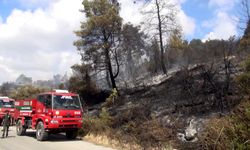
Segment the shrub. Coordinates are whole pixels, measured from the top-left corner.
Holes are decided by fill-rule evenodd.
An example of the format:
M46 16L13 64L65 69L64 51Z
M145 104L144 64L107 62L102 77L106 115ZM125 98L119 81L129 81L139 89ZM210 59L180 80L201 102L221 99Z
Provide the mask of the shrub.
M248 56L248 57L242 64L242 65L246 72L250 72L250 56Z
M43 92L47 90L46 89L35 87L31 85L25 85L27 86L22 86L15 90L10 93L10 97L16 99L20 99L35 98L37 95L38 94Z
M236 78L236 80L239 85L241 89L244 94L250 94L250 56L242 63L242 67L243 67L245 72L240 75Z
M250 149L250 101L246 100L239 105L230 116L223 118L210 120L208 124L207 124L204 132L200 138L201 142L201 145L203 149L216 149L220 150L225 149L239 149L241 150Z
M118 99L118 93L116 89L114 88L111 93L110 95L102 105L102 107L109 107L113 106Z
M250 94L250 73L244 73L242 74L236 78L237 81L240 87L242 92L246 94Z
M115 145L124 149L144 149L142 148L150 149L168 147L171 141L176 134L174 133L173 129L163 127L159 121L159 120L150 117L146 106L142 107L143 106L136 106L120 113L118 116L110 116L110 114L105 107L103 107L98 117L89 118L89 124L83 124L85 129L80 130L81 135L86 135L86 133L91 136L87 136L87 140L90 137L96 137L95 142L98 141L104 144L99 138L101 137L107 140L111 141L115 141L120 144Z
M92 125L92 119L86 114L84 115L82 121L83 119L82 128L78 131L78 135L82 136L83 137L90 133L90 132Z

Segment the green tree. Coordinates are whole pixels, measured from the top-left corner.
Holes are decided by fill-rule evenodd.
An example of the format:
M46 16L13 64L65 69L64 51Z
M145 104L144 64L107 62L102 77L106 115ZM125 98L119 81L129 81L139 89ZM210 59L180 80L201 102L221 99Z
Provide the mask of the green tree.
M240 41L240 49L244 51L247 50L249 50L250 46L250 19L247 24L246 28L244 32L244 34Z
M15 84L13 83L6 82L4 83L0 86L0 95L5 96L9 96L9 95L11 92L12 91L16 88L17 88Z
M79 94L81 98L87 102L89 102L89 97L96 94L97 92L97 88L95 84L91 79L90 73L92 69L90 65L82 63L83 64L76 64L71 67L73 74L70 78L69 81L69 90L71 91Z
M239 17L240 29L244 30L243 35L240 41L240 48L241 52L249 52L250 48L250 10L249 6L250 2L249 0L241 0L241 6L239 11L240 13ZM245 55L244 53L243 55Z
M85 0L83 2L84 10L81 12L85 13L87 20L81 23L81 30L74 32L80 39L74 42L75 47L76 46L82 57L82 61L93 65L96 69L101 70L107 70L109 74L110 79L112 86L112 88L116 88L116 84L115 79L118 76L120 67L117 57L117 46L119 42L119 37L122 25L122 19L119 15L119 5L117 1L113 0L95 0L91 1ZM116 69L112 69L114 65L116 65Z
M133 25L129 23L124 25L121 33L122 41L121 47L125 57L125 70L127 73L127 75L133 79L136 75L137 74L136 69L136 64L140 63L139 62L138 60L140 60L142 55L144 54L143 49L145 46L144 40L145 36L145 34L141 31L140 30L140 26L133 26Z
M200 63L204 61L204 59L206 56L204 49L205 49L204 46L203 42L199 39L192 39L189 44L188 46L187 53L189 55L188 59L190 63L191 60L191 63Z
M154 74L161 70L160 59L159 60L160 56L160 52L159 45L156 38L152 39L151 43L147 48L147 55L149 56L148 69L150 72Z
M180 30L176 29L171 33L169 40L168 41L168 52L167 56L168 56L169 63L178 63L184 54L184 51L187 49L188 45L187 41L183 40L182 35Z
M18 88L15 90L14 90L10 93L10 97L16 99L23 99L32 98L36 98L37 94L41 93L42 92L46 91L46 89L35 87L31 85L25 85L27 86L22 86Z

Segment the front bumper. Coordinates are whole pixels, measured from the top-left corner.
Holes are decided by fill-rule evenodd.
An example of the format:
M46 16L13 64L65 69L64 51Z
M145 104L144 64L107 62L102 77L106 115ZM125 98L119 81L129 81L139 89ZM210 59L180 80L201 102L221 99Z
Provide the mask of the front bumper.
M82 126L82 119L80 118L65 118L57 119L53 118L53 119L47 121L45 120L47 130L48 129L80 129Z

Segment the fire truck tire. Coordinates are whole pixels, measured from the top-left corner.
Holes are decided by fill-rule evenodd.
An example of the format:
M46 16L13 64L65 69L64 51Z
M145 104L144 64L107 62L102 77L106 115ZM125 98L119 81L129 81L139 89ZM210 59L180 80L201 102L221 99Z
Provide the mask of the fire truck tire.
M22 121L20 120L18 120L16 126L16 132L18 136L21 136L25 134L26 130L26 128L24 128L23 124L22 126Z
M47 140L48 136L48 132L46 131L45 131L43 122L41 121L39 121L36 128L36 137L38 141L43 141Z
M76 139L76 138L78 134L77 130L69 130L71 131L66 131L66 138L70 140Z

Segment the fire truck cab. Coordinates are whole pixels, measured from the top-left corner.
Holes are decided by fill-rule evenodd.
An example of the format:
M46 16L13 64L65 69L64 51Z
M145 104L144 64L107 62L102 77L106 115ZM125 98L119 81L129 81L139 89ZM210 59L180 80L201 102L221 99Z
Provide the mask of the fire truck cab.
M36 99L22 100L18 100L15 102L16 110L15 112L16 128L17 135L24 135L27 129L36 129L36 137L38 141L43 141L47 139L49 134L54 134L62 132L66 133L66 137L69 139L76 139L78 131L82 126L82 114L83 112L81 103L78 94L71 93L65 90L55 90L51 92L46 92L38 95Z
M0 97L0 126L2 123L3 117L6 113L6 111L9 111L11 116L14 116L14 101L15 103L14 99L12 99L8 97Z

